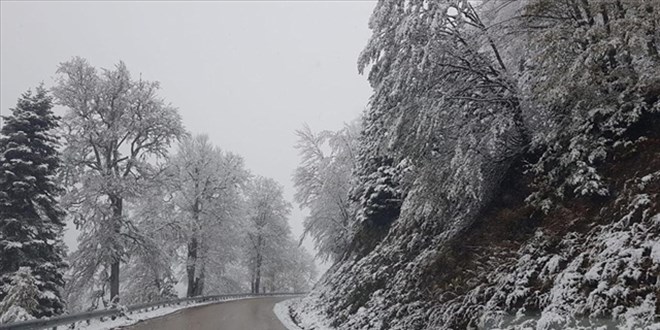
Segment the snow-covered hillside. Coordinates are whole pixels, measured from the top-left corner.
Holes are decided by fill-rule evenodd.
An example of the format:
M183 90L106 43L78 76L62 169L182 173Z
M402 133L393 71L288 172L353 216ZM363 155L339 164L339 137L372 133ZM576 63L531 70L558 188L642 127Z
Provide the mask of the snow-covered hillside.
M482 8L461 0L382 1L375 7L370 26L374 33L360 59L360 69L370 66L369 79L375 91L365 115L360 154L351 193L355 223L350 247L304 301L292 306L292 316L319 315L337 329L488 329L492 328L583 329L614 326L627 329L660 328L660 47L660 13L650 3L614 1L487 1Z

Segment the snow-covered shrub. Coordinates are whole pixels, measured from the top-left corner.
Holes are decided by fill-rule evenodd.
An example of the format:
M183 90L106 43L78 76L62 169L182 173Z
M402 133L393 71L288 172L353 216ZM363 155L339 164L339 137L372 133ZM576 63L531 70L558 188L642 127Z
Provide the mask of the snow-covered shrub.
M529 197L531 202L547 211L555 200L576 196L608 196L610 184L597 169L600 164L617 159L614 153L632 146L660 111L660 59L656 42L659 33L654 28L659 15L652 6L643 2L589 1L578 3L537 0L525 8L520 27L546 25L540 29L531 29L528 59L524 61L521 75L526 76L520 82L530 102L543 112L544 120L534 138L534 147L540 149L540 160L530 168L536 175L537 191Z
M34 319L38 308L38 302L39 290L36 284L36 280L28 267L22 267L12 275L10 284L6 285L8 288L6 289L7 293L3 300L0 303L0 323L5 323L16 322Z

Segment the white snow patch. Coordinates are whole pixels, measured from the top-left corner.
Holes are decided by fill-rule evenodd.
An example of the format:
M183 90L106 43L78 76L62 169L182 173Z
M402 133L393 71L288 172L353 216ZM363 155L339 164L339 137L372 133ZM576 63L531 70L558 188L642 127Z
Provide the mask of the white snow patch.
M52 291L48 290L40 292L41 299L42 298L43 298L51 300L56 300L60 298Z
M654 241L656 242L652 242L652 248L651 257L655 263L660 263L660 241Z
M286 315L296 327L289 327L290 330L333 330L335 329L328 324L328 320L323 317L318 311L314 309L305 297L300 297L287 300L278 308L284 308ZM296 321L291 320L290 310L294 310ZM278 314L278 318L282 319Z
M23 243L19 242L11 241L6 241L5 245L5 249L7 250L12 249L19 249L23 247Z
M289 311L289 307L293 299L288 299L278 303L274 306L273 311L282 324L289 330L303 330L295 324L295 323L291 318Z
M34 317L22 307L13 305L15 306L8 307L10 308L2 315L0 315L0 324L3 324L11 322L18 322L30 320L34 319Z

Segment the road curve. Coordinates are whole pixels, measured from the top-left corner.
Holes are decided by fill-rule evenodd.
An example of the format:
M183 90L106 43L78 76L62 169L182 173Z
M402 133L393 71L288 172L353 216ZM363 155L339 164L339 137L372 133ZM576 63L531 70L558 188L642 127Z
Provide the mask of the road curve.
M275 304L291 297L269 297L267 298L254 298L231 301L196 307L186 308L164 316L142 321L123 329L132 330L179 330L183 329L192 330L287 330L274 313L273 308Z

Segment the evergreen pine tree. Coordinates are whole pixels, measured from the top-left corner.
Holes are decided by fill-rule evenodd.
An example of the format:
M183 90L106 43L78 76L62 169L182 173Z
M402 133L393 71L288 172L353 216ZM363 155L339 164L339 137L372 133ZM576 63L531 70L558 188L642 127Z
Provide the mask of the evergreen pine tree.
M61 239L65 213L59 206L56 198L62 189L55 183L55 173L60 164L59 154L56 149L58 137L52 132L58 125L59 118L52 113L52 99L41 85L36 90L36 94L29 91L22 95L10 116L4 117L5 123L0 132L0 301L6 298L11 290L13 279L21 268L34 276L38 291L37 298L38 306L32 311L35 318L48 317L63 313L64 303L61 298L60 291L64 284L63 273L66 264L63 260L64 251Z

